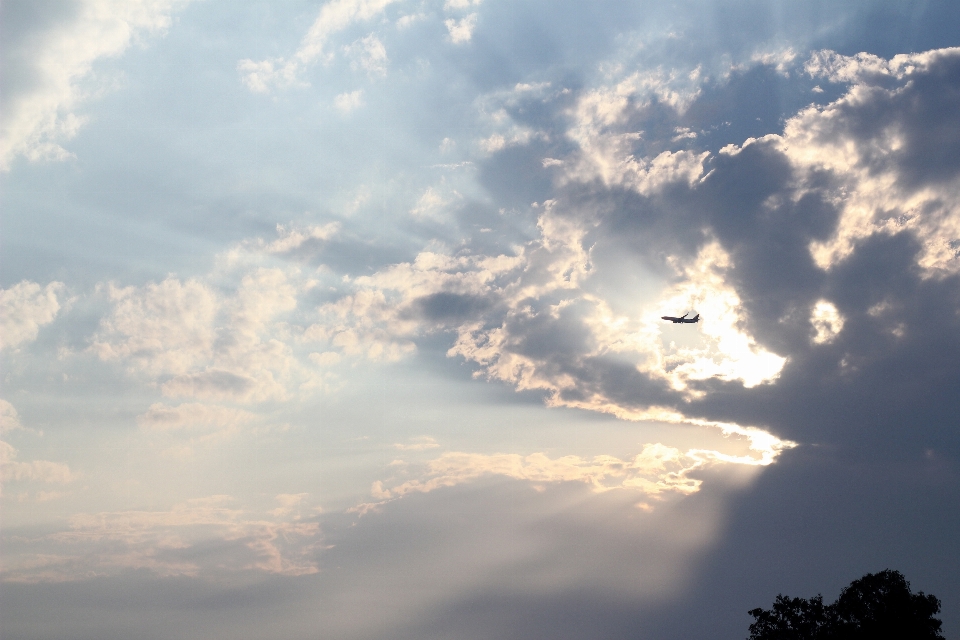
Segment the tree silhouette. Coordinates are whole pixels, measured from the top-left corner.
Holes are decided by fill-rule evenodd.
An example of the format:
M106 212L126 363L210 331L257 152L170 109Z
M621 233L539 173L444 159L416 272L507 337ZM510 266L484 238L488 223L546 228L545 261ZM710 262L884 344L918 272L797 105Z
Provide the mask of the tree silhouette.
M749 611L755 620L749 627L750 635L748 640L916 640L942 640L940 620L934 617L940 610L940 601L934 596L911 592L909 583L900 572L887 569L875 574L867 574L844 588L835 603L825 606L820 595L807 599L777 595L771 610L759 608Z

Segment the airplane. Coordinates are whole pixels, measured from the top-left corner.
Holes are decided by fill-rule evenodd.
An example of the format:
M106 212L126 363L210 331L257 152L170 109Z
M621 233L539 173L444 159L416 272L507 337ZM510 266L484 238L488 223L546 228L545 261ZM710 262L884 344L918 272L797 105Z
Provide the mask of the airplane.
M699 314L692 318L686 318L689 312L680 317L662 316L661 319L670 321L673 323L698 323L700 316Z

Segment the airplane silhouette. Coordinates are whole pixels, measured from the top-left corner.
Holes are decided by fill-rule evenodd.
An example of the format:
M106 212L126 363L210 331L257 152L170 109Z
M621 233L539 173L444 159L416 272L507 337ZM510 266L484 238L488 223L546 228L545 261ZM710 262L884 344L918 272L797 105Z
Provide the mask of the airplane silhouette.
M686 318L689 312L680 317L662 316L661 319L668 320L674 323L698 323L700 318L699 314L692 318Z

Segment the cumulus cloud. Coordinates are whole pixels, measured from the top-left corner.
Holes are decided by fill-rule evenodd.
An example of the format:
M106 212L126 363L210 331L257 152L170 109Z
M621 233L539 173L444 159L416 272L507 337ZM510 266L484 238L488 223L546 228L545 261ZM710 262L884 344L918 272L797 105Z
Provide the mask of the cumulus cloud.
M924 246L917 263L930 275L960 272L960 220L952 211L960 185L960 156L955 152L959 135L954 118L949 117L960 104L953 93L943 87L956 85L960 67L960 49L953 48L899 56L886 60L866 53L846 57L827 50L814 55L805 67L809 74L852 85L844 97L823 107L809 107L787 122L780 146L799 170L807 172L827 171L838 180L834 194L841 204L840 218L834 235L810 244L818 266L828 270L851 255L856 245L877 234L891 235L910 230Z
M586 92L579 97L571 113L572 121L566 135L579 146L577 156L569 165L566 180L586 183L597 178L607 186L626 186L644 194L654 192L669 183L682 180L692 185L704 175L703 163L709 153L665 150L654 157L637 157L635 150L644 135L633 128L634 120L656 101L680 114L699 94L698 79L687 74L658 72L637 72L611 86L602 86Z
M21 25L5 24L4 67L0 127L0 170L8 170L13 159L21 155L31 161L67 159L73 155L60 144L76 135L86 118L77 113L78 108L99 90L91 80L94 63L99 59L121 55L134 42L148 35L161 33L169 27L172 14L190 0L82 0L62 16L52 12L47 15L42 6L37 9L38 20ZM11 12L5 15L5 21L30 16L31 12Z
M785 421L776 411L765 416L750 398L791 395L814 346L831 346L820 354L849 379L866 364L844 323L863 315L889 339L911 335L905 306L893 303L892 280L878 280L868 301L856 298L848 269L864 274L857 249L880 237L921 244L912 264L927 278L937 276L947 292L960 260L947 251L956 244L956 171L935 167L908 149L921 148L918 109L945 122L940 140L921 140L948 169L957 163L948 144L956 132L955 110L944 105L943 82L953 82L958 55L953 49L908 57L853 73L854 62L831 55L807 70L852 83L836 101L806 109L787 121L783 131L712 152L655 148L646 156L636 129L654 99L670 108L677 121L668 131L682 130L683 111L700 92L693 80L676 74L632 75L547 108L564 109L572 149L551 151L554 197L533 206L539 234L510 255L489 256L466 248L453 257L433 250L369 276L344 279L348 294L320 308L321 320L304 334L346 355L392 360L414 350L422 337L442 330L455 335L448 353L477 365L477 375L545 393L549 404L608 412L627 419L646 420L662 409L684 420L707 419L724 396L741 398L738 411L723 410L723 414L745 424ZM609 294L622 272L622 262L608 256L628 256L662 280L638 300L625 302ZM703 321L696 326L666 327L659 315L698 311ZM790 54L753 64L790 64ZM526 87L508 90L510 96L541 94ZM520 98L500 97L489 104L504 104ZM494 155L483 162L494 166L502 160Z
M0 348L10 348L35 340L41 326L51 323L60 311L60 297L64 288L63 283L53 282L43 287L33 282L23 281L8 289L0 289Z
M247 272L232 295L223 295L198 280L181 281L173 278L139 287L109 288L113 309L103 321L91 348L103 360L124 362L134 374L144 375L158 383L165 396L250 402L289 397L299 384L309 383L312 374L301 365L293 352L289 339L279 339L276 334L287 330L278 317L293 310L297 304L297 288L280 269L259 267ZM289 236L280 240L292 246Z
M331 36L344 30L354 23L370 20L383 13L385 8L397 0L333 0L322 6L316 19L304 37L297 51L289 58L280 57L259 61L244 58L237 65L244 83L251 91L265 93L276 87L285 87L302 83L300 77L304 69L324 56L327 43ZM374 37L370 43L376 50L372 55L368 50L366 55L372 60L374 65L385 63L387 54L382 50L382 57L375 61L370 55L381 56L382 43L378 49L373 41L380 42Z
M460 44L468 42L472 39L473 32L476 26L478 17L477 13L472 13L459 20L452 19L446 19L444 23L448 31L451 42L455 44Z
M334 104L337 109L343 114L347 114L363 106L363 90L356 90L356 91L339 94L335 97Z
M124 511L75 514L69 518L69 529L53 533L31 542L35 548L44 548L44 553L5 558L2 578L9 582L61 582L115 574L128 569L145 569L161 576L196 576L202 571L256 571L289 576L313 574L318 571L317 557L320 541L319 523L300 520L286 494L276 497L280 507L268 513L257 513L241 508L230 496L218 495L185 501L166 511ZM195 553L196 548L214 541L225 547L227 552L213 556Z
M94 351L104 360L130 360L136 369L154 375L169 372L175 374L185 373L212 356L216 334L214 322L221 302L214 291L197 280L182 281L169 277L164 282L147 284L143 287L117 288L111 285L108 293L113 305L112 313L101 322L101 331L93 344Z

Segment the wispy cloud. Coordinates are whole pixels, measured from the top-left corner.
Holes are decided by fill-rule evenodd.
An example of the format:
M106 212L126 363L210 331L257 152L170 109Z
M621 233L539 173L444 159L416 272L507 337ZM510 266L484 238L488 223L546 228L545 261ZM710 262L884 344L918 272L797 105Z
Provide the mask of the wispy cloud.
M596 492L624 490L638 493L643 510L652 509L650 501L662 500L669 495L687 495L698 492L703 482L694 473L710 465L734 465L761 466L773 463L782 451L794 447L794 443L779 440L760 430L718 424L714 425L727 433L748 440L750 453L746 455L733 455L707 449L693 449L685 451L659 443L646 444L640 453L626 460L607 455L585 458L574 455L552 458L540 452L527 455L513 454L485 454L461 452L447 452L428 462L416 478L393 483L375 481L370 494L378 502L362 504L351 510L362 514L411 493L425 493L474 481L486 476L502 476L535 484L568 482L587 483ZM422 450L415 447L395 445L405 450Z
M289 59L280 57L259 61L244 58L237 65L244 83L251 91L265 93L274 88L295 85L303 82L300 77L304 68L312 64L324 56L328 40L333 35L345 29L352 24L369 20L383 13L384 9L397 0L333 0L324 5L296 51ZM372 55L368 49L365 55L376 64L383 64L386 59L386 52L375 46L379 41L375 37L369 42L376 49ZM382 56L374 59L371 55Z
M1 575L6 582L61 582L114 574L127 569L145 569L161 576L195 575L211 571L256 571L289 576L312 574L318 571L317 556L321 542L319 523L301 519L297 507L305 496L277 495L279 507L268 514L251 512L242 508L230 496L218 495L185 501L165 511L135 510L76 514L70 517L68 529L30 540L28 546L45 552L7 557ZM215 540L229 550L211 559L192 552L201 545Z

